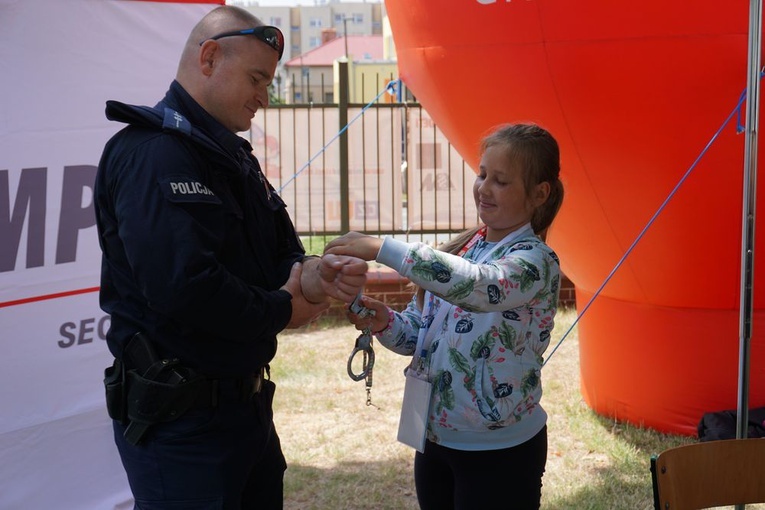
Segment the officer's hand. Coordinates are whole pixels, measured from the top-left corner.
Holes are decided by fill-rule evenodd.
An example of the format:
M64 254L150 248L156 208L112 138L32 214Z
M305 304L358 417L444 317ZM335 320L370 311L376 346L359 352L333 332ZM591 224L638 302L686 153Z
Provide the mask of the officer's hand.
M324 252L326 254L347 255L360 258L368 261L376 258L383 241L384 240L352 231L331 241L326 246Z
M329 254L325 254L321 259L319 270L321 287L326 295L335 299L350 303L363 288L366 282L366 274L368 270L368 265L366 261L356 257Z
M280 289L285 290L292 296L292 316L286 328L297 328L309 323L316 319L322 312L329 308L329 302L311 303L306 299L301 290L302 263L296 262L292 267L288 281Z
M357 330L363 330L368 328L373 332L377 332L381 331L387 327L389 320L389 308L382 302L367 296L362 296L361 303L367 309L374 311L374 315L369 315L362 317L347 310L346 315L349 321L355 326Z

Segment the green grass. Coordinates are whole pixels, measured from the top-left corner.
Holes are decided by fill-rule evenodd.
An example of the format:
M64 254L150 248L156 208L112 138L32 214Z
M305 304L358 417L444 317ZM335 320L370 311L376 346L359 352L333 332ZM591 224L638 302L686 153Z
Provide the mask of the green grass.
M329 242L338 236L320 236L311 236L301 237L300 239L305 249L306 254L313 255L321 255L323 252L325 247Z
M319 326L290 331L281 336L278 354L272 366L272 376L278 387L275 402L275 419L289 467L285 479L285 509L316 510L366 509L395 510L417 509L412 473L413 450L395 441L403 386L403 370L408 360L375 345L376 360L371 394L373 406L366 406L365 383L352 381L347 373L347 361L358 333L350 326L329 321ZM547 468L543 481L543 508L553 510L651 510L653 505L649 465L651 455L671 447L691 442L696 438L661 434L597 416L583 403L579 383L578 338L575 328L543 369L544 396L542 402L548 413L549 450ZM553 346L576 318L574 310L563 310L557 317Z

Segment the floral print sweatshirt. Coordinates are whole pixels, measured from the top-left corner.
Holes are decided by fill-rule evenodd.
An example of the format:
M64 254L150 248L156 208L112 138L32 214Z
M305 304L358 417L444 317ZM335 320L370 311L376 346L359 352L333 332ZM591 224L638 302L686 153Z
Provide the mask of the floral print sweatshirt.
M560 278L559 261L555 253L526 226L511 240L494 248L480 264L475 262L481 243L475 243L461 256L448 254L421 243L405 243L386 237L377 259L427 290L423 311L418 308L415 297L401 313L390 310L388 327L375 335L383 346L400 354L414 357L408 373L432 383L427 439L449 447L466 450L481 450L505 448L521 444L536 435L546 424L546 414L540 405L542 391L540 375L544 352L548 348L558 303Z

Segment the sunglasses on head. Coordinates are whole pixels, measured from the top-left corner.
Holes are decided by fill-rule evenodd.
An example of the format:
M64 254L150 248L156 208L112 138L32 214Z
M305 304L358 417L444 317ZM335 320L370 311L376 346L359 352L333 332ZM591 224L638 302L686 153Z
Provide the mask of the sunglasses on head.
M284 37L282 33L277 27L271 26L257 26L257 27L234 31L226 32L211 37L200 42L200 47L206 40L217 40L226 37L248 35L252 35L261 41L265 43L278 52L279 60L282 57L284 49Z

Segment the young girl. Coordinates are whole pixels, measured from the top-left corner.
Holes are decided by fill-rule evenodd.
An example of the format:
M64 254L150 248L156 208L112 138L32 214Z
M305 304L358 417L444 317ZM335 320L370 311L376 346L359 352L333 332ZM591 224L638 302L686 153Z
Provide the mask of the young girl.
M413 466L418 500L422 509L539 508L547 451L546 414L540 404L542 355L548 347L558 302L560 273L558 256L538 237L551 224L563 200L558 144L547 131L533 124L502 125L482 141L479 173L472 189L482 225L463 234L438 251L422 243L405 243L388 237L383 240L351 232L329 243L326 252L356 256L388 265L420 287L404 312L397 313L374 299L363 297L362 304L376 313L372 317L348 316L358 329L370 328L384 347L413 359L409 366L398 439L418 449Z

